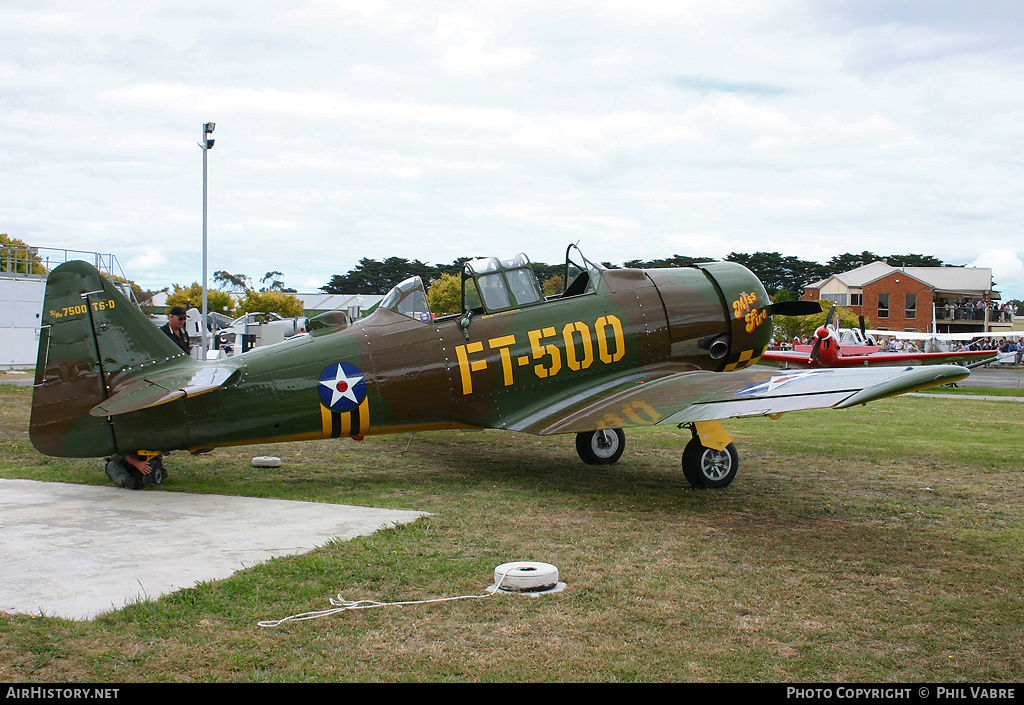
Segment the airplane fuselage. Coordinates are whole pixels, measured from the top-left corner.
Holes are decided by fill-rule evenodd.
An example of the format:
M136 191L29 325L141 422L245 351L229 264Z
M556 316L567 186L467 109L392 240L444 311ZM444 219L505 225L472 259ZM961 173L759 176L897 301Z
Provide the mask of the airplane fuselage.
M139 371L110 364L89 369L78 360L44 359L38 403L33 414L33 443L46 454L86 457L138 450L195 450L231 445L456 428L499 428L542 433L549 427L537 421L558 404L568 412L597 385L626 388L681 371L741 369L757 361L771 338L771 316L761 311L770 301L755 275L733 263L712 263L698 267L658 270L601 270L595 289L581 295L549 298L535 305L469 317L415 318L385 307L339 330L318 331L218 361L170 360L163 368L192 365L202 374L229 380L216 388L123 413L85 415L53 421L47 411L63 402L57 398L47 405L47 383L72 379L111 398L129 382L138 384ZM92 327L104 327L103 310L89 310ZM644 415L643 407L629 408L624 413ZM623 425L608 417L606 427ZM113 357L101 350L98 358Z

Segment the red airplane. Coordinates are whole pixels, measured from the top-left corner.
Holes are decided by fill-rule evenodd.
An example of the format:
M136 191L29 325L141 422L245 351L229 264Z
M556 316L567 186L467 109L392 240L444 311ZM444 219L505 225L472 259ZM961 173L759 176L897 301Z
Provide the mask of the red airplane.
M863 344L841 347L839 329L834 325L836 306L832 306L824 324L815 330L813 345L796 345L792 351L766 351L760 359L761 364L782 367L830 368L868 366L882 366L925 365L951 363L962 363L973 366L987 362L995 358L995 351L968 351L952 353L894 352L883 352L877 345ZM862 342L871 342L862 334Z

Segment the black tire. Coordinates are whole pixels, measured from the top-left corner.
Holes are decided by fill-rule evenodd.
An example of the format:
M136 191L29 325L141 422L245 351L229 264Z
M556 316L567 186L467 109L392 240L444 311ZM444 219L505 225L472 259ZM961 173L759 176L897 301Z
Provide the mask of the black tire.
M603 465L613 464L618 461L625 449L625 434L620 428L577 433L576 438L576 448L579 456L586 464Z
M143 482L147 485L161 485L168 474L162 463L162 456L156 456L149 460L151 471L149 475L143 476Z
M704 446L700 443L699 438L693 438L685 447L682 457L682 468L687 481L695 488L722 488L728 486L735 478L738 468L738 454L734 444L730 443L724 450L718 451Z

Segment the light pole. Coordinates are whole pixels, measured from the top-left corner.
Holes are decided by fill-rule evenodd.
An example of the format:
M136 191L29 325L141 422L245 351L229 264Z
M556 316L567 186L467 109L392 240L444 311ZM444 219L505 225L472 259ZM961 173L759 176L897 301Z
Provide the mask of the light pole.
M203 137L199 145L203 151L203 233L202 238L203 242L202 289L202 321L201 332L202 336L201 349L201 359L205 360L207 356L208 344L208 294L207 285L208 281L207 264L207 151L213 148L215 140L208 137L215 129L215 122L208 122L203 124Z

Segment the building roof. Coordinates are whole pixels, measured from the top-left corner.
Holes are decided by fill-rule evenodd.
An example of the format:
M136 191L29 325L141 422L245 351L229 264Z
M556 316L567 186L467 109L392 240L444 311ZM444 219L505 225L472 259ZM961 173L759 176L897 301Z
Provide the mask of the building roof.
M828 280L835 279L850 288L861 288L870 283L896 272L902 272L938 290L948 292L981 294L990 292L992 285L992 272L991 268L969 267L893 267L881 261L876 261L858 268L828 277L820 281L808 284L807 288L822 289Z
M380 295L334 294L328 294L322 293L298 293L294 295L302 301L305 310L320 310L324 311L337 310L346 310L357 305L361 310L365 310L381 301L384 297Z
M906 267L904 271L942 291L973 292L989 292L992 288L992 268L966 267Z

